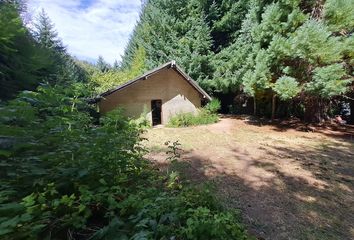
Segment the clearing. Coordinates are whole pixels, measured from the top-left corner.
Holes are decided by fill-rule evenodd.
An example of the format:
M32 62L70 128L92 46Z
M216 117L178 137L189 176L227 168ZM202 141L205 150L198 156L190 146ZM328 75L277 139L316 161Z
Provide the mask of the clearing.
M183 168L183 173L190 181L198 183L211 182L215 185L220 199L226 207L240 209L243 221L250 233L261 239L354 239L354 140L353 127L345 132L325 128L314 131L312 127L297 126L297 131L291 122L281 125L264 125L260 122L249 117L223 117L220 122L211 125L183 128L153 128L145 134L148 139L147 146L151 151L147 157L156 163L162 168L167 164L165 141L179 141L183 150L180 161L185 162L187 167Z

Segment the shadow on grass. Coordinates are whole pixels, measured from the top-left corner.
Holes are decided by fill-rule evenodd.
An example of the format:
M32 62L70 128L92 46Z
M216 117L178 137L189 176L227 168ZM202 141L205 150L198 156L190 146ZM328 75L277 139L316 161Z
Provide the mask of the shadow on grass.
M311 124L303 122L297 118L285 119L276 119L272 121L266 118L261 118L248 115L222 115L221 118L228 118L242 120L247 124L256 126L260 127L265 126L271 126L274 131L284 132L290 130L295 130L303 132L318 132L330 137L338 137L354 141L354 125L347 125L349 124L342 125L335 123L328 122L317 124L311 123Z
M265 150L264 158L254 158L252 154L246 153L237 148L233 148L231 158L215 161L215 156L209 155L194 151L187 151L183 153L179 170L185 175L186 179L196 183L211 182L215 184L219 198L227 208L236 208L241 210L243 221L251 233L262 239L354 239L354 233L354 145L348 143L339 147L331 143L326 143L317 148L301 149L268 146ZM162 163L167 167L169 163Z

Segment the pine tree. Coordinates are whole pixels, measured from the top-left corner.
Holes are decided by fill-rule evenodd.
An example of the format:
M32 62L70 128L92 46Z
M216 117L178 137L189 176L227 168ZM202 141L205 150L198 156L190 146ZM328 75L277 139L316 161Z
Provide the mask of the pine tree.
M179 64L211 94L234 96L238 94L246 94L254 99L254 112L262 113L274 117L277 109L276 103L285 105L284 101L290 102L295 99L303 104L305 117L307 121L320 121L327 117L327 102L332 98L346 95L350 97L353 91L353 69L354 43L352 34L354 30L353 22L354 8L351 0L306 1L292 0L241 0L237 1L225 0L183 0L179 1L151 0L145 4L138 23L132 35L123 57L122 69L131 69L134 57L143 47L145 54L144 66L149 69L173 59Z
M8 99L14 96L18 91L26 89L34 89L43 79L44 74L54 72L51 66L52 62L50 56L47 51L37 47L32 37L24 25L20 13L22 10L19 6L12 1L0 3L0 99Z
M99 56L96 64L97 68L102 72L108 72L106 71L110 70L110 66L109 65L104 59L102 56Z
M39 44L45 48L53 50L59 53L65 53L66 49L63 44L61 39L59 37L54 25L44 10L45 9L42 9L37 18L37 20L34 24L35 30L34 28L34 33L35 38Z
M115 60L113 64L112 68L116 70L119 70L121 66L121 63L116 60Z
M54 84L58 83L81 82L87 81L87 74L77 63L74 58L69 55L62 41L59 37L54 24L44 10L42 9L34 23L33 35L37 42L43 49L47 51L52 61L56 63L52 65L53 69L51 73L47 73L45 78L47 82Z

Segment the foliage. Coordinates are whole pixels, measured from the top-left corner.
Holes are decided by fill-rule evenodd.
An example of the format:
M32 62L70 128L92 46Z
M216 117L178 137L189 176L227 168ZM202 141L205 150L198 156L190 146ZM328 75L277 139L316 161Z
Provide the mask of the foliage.
M100 94L104 92L120 85L142 74L145 69L145 52L143 48L139 48L135 54L132 59L133 63L131 67L127 69L114 68L110 68L107 63L105 63L104 59L100 56L97 63L90 76L89 83L90 81L90 86L96 94ZM140 120L144 120L141 117Z
M314 70L314 74L313 81L307 84L306 90L312 92L319 92L320 96L325 98L329 98L333 96L344 94L348 90L347 86L354 80L352 79L343 79L346 74L344 69L341 64L334 64L323 67L319 67Z
M96 64L97 69L103 73L109 71L111 67L110 66L104 59L102 56L99 56Z
M114 70L110 70L105 72L98 71L94 71L90 78L90 84L91 86L97 94L100 94L130 80L130 74L129 74L125 72Z
M76 60L66 53L65 47L59 38L53 24L43 10L38 17L36 22L32 22L33 28L30 30L26 28L20 14L24 14L25 6L23 1L4 1L0 3L0 99L5 100L10 99L15 96L18 91L25 90L33 90L41 83L48 82L52 84L72 82L71 81L83 82L87 80L87 73L79 65Z
M83 82L87 81L88 76L84 69L79 65L75 59L68 54L64 45L62 41L59 37L54 25L44 10L42 10L37 17L35 22L33 24L34 26L32 32L33 37L40 47L46 50L50 56L52 63L53 73L49 74L44 74L43 77L46 82L53 84L64 83L79 82Z
M210 236L214 239L224 239L228 236L234 239L247 239L246 235L235 215L223 213L209 191L205 189L199 190L187 186L171 184L178 178L176 173L166 176L159 175L142 157L145 151L140 144L140 130L130 123L118 112L112 112L103 117L99 126L93 126L88 112L89 107L83 99L88 94L86 85L75 83L71 88L43 86L39 87L37 92L24 91L15 99L2 106L0 118L1 143L0 206L1 219L0 228L1 239L61 239L69 237L73 239L89 238L94 239L172 239L202 239L206 236ZM209 226L218 226L217 231Z
M148 112L149 112L145 104L144 107L143 111L140 115L139 118L135 119L131 119L130 122L130 123L135 124L138 128L142 129L146 129L151 128L151 123L147 116Z
M172 117L171 117L167 126L172 127L185 127L199 125L203 125L207 124L216 123L219 119L219 118L216 113L212 113L207 110L202 108L201 110L200 108L197 114L189 113L179 113Z
M66 50L61 40L58 36L58 34L54 28L55 28L54 24L51 21L49 17L44 10L43 8L37 17L37 22L34 23L34 37L38 43L45 48L50 49L57 52L65 52Z
M208 102L204 108L205 109L211 113L216 113L220 110L221 106L221 104L220 100L219 100L215 98L214 98L209 102Z
M319 77L316 69L328 67L334 64L339 64L344 66L345 75L342 80L353 78L353 27L354 6L351 0L306 1L290 0L263 1L255 0L241 0L237 1L223 0L213 1L183 0L172 4L166 0L152 0L145 3L139 22L136 27L123 57L123 68L127 68L132 65L132 56L136 53L138 48L144 48L146 55L145 61L147 68L151 68L173 59L185 69L204 88L212 95L247 95L254 98L254 112L266 113L265 107L278 102L270 100L275 94L283 99L299 101L305 105L305 112L313 111L314 107L306 104L313 98L333 98L349 94L353 91L349 82L341 81L340 91L332 87L332 81L322 81L322 87L312 87L310 92L308 86L318 85ZM328 79L332 77L322 75L330 72L322 71L321 79ZM256 111L257 102L260 102L260 109ZM286 89L285 84L295 89ZM326 88L327 94L321 91ZM287 76L287 80L283 80L283 76ZM296 83L289 79L296 79ZM273 107L275 113L277 106Z
M327 22L329 26L332 30L337 32L344 31L352 31L354 28L354 9L353 2L350 0L327 0L324 6L324 15Z
M49 54L46 50L38 48L34 40L30 35L23 23L18 9L15 4L5 3L0 3L0 100L8 99L14 96L19 91L25 89L34 89L41 80L42 73L50 74L53 73L52 60Z
M296 96L301 90L299 87L299 85L295 78L287 76L281 76L276 82L273 87L274 90L279 96L282 100L287 100L292 98Z
M178 160L179 159L181 155L180 152L182 149L180 147L181 145L178 140L176 141L175 141L171 144L170 145L170 141L165 142L165 144L168 148L168 151L167 149L166 154L170 155L166 160L173 162Z

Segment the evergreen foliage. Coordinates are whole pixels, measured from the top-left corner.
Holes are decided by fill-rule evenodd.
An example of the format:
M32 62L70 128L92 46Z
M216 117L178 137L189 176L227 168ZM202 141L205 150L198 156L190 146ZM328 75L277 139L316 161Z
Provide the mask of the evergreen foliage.
M87 75L74 58L68 54L61 39L59 37L54 25L44 10L42 9L34 23L33 35L38 44L50 54L52 61L56 64L52 64L53 69L54 73L46 75L45 77L48 82L53 84L71 82L82 82L87 81Z
M0 3L0 99L11 99L18 91L26 89L33 90L41 83L47 82L54 84L75 81L80 82L87 81L87 74L84 69L80 67L77 61L67 53L63 44L55 30L54 26L44 11L40 13L34 25L34 29L30 31L25 27L22 19L20 13L25 10L25 4L21 1L5 1Z
M8 99L14 96L19 90L28 89L34 89L45 73L52 73L53 69L51 65L52 61L48 52L43 49L37 47L36 43L28 31L24 26L17 5L12 3L0 3L0 99Z
M186 239L249 239L235 213L224 211L207 188L197 188L182 184L177 172L166 175L159 173L141 156L146 152L141 143L142 126L146 121L129 121L118 111L112 112L101 118L98 126L91 114L96 111L87 103L87 99L94 94L103 91L140 74L147 68L147 52L143 46L138 46L133 53L129 67L122 69L116 66L113 70L102 60L99 66L78 60L68 54L53 25L43 10L39 15L34 28L30 32L24 25L20 15L25 8L16 1L0 1L0 56L1 98L7 101L0 104L0 239ZM211 114L207 111L202 111L200 120L205 122Z
M106 71L110 70L110 65L106 62L102 56L99 56L97 61L96 66L101 72L108 72Z
M273 87L274 91L279 95L280 99L285 100L291 99L295 97L301 90L299 87L299 85L295 78L287 76L282 76L276 81Z
M245 93L254 98L254 103L268 101L275 95L288 101L295 99L305 104L315 97L319 100L323 98L329 99L351 93L353 78L353 27L354 6L351 0L306 1L292 0L263 1L253 0L179 1L175 3L165 0L150 0L145 5L142 11L140 20L127 47L122 66L126 68L132 64L132 57L138 48L144 48L146 52L145 61L147 68L155 67L172 59L176 60L195 80L211 94L240 94ZM314 106L307 105L304 111L312 111ZM324 111L319 107L316 111ZM305 119L311 121L321 119ZM295 88L289 90L286 86Z
M45 48L52 50L59 53L63 53L67 51L66 50L60 38L59 38L54 25L44 10L45 9L42 9L37 18L38 18L34 25L35 29L34 32L34 36L36 40L39 44Z

